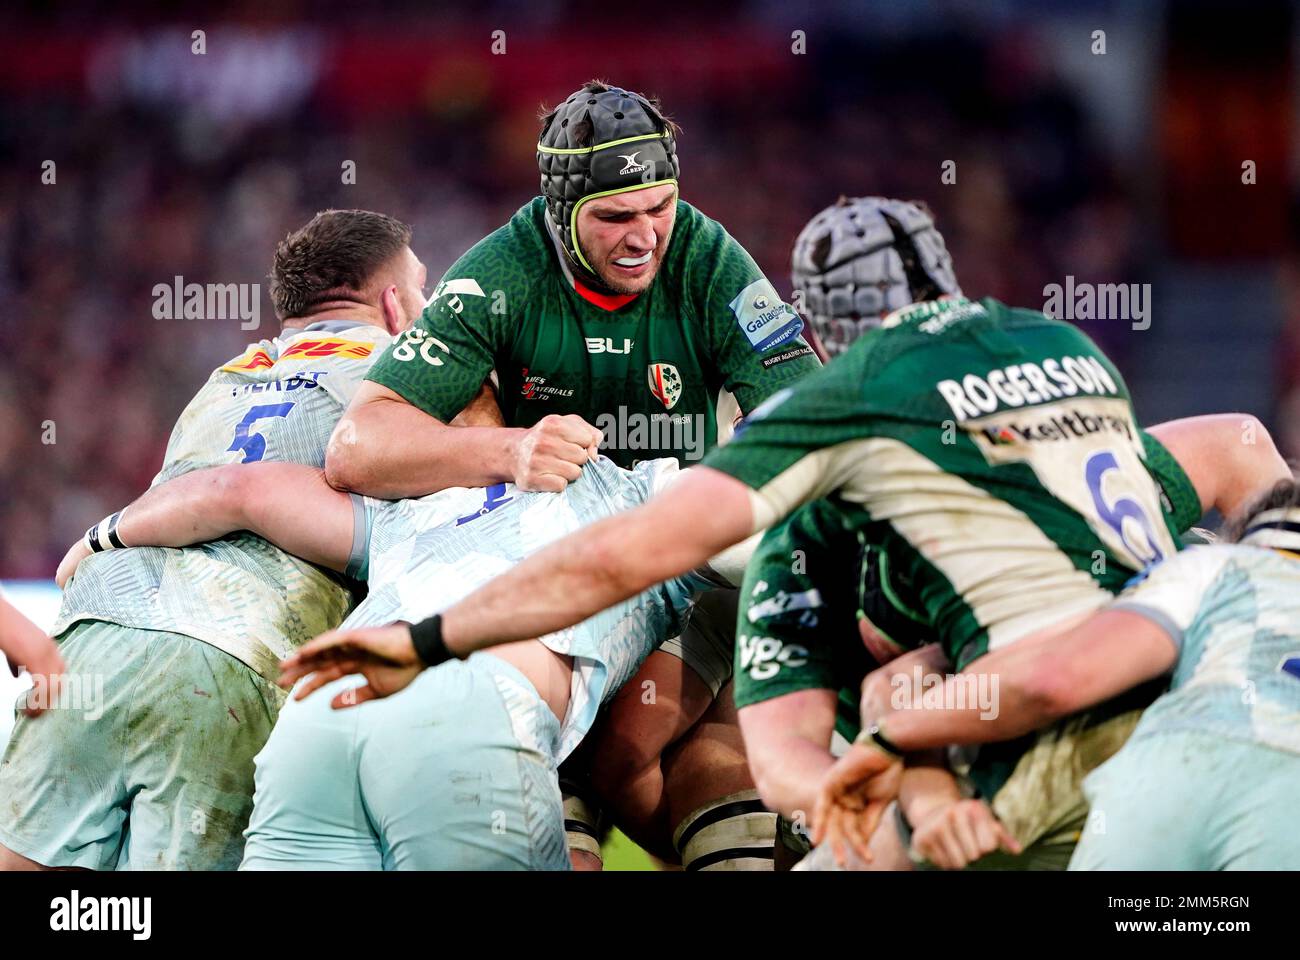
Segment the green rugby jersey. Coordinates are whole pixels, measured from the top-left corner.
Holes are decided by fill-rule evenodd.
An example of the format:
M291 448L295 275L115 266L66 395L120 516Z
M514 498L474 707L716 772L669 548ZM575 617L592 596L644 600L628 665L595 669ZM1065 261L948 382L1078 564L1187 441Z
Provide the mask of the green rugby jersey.
M550 414L578 414L604 433L603 452L621 466L656 457L675 457L681 462L697 461L716 444L718 392L730 391L745 412L820 364L801 336L802 322L764 277L748 254L719 224L686 203L678 200L674 230L658 274L648 289L636 297L605 297L576 285L551 237L540 196L521 208L508 223L475 245L448 270L415 328L398 338L375 364L368 377L445 423L469 402L495 368L501 406L507 425L528 427Z
M1012 309L988 298L976 303L960 299L925 303L898 312L825 369L778 395L751 416L740 438L711 454L706 464L736 477L752 488L757 529L767 527L809 500L827 496L862 542L879 546L914 589L916 602L958 670L985 652L1064 619L1097 610L1139 569L1177 550L1176 534L1200 518L1199 498L1174 458L1137 428L1126 386L1115 367L1079 329L1034 311Z
M859 732L859 690L862 679L883 660L931 639L929 629L909 608L910 585L902 583L876 547L863 545L836 506L827 500L818 500L801 507L766 533L747 566L742 586L736 631L734 703L739 708L805 689L838 690L836 730L849 741Z
M734 704L739 708L805 689L838 690L836 730L849 741L860 732L859 698L862 679L882 662L936 640L911 580L878 545L861 542L862 536L832 502L824 499L805 504L766 532L746 569L738 614L734 678ZM1142 432L1149 468L1160 489L1164 512L1176 525L1185 522L1190 511L1172 519L1173 502L1164 491L1167 485L1180 490L1182 470L1154 436ZM1180 540L1185 546L1194 535L1185 531Z
M278 661L303 642L338 625L353 605L353 595L337 575L299 559L248 532L237 532L220 539L183 548L139 547L101 552L84 559L66 588L53 634L57 636L81 620L100 620L134 628L172 632L192 637L227 652L271 680L278 676ZM325 321L249 345L244 353L216 370L183 411L172 432L156 484L204 467L261 460L291 462L322 468L328 439L378 350L390 341L385 330L345 321Z

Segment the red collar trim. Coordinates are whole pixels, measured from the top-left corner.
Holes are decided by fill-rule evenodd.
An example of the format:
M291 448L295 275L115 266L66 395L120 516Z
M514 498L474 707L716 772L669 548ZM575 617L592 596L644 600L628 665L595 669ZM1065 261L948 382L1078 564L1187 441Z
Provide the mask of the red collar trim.
M583 284L575 278L574 287L579 296L591 303L608 311L613 311L619 309L637 298L638 294L603 294L593 290Z

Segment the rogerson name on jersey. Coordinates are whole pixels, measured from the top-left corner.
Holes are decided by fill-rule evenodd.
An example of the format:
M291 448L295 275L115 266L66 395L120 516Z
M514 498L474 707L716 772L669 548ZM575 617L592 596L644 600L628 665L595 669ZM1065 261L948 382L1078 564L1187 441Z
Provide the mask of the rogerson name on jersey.
M959 421L990 414L1000 409L1043 403L1080 394L1119 396L1119 389L1113 377L1096 357L1077 355L1043 360L1041 364L1030 362L1015 364L992 370L982 376L968 374L960 381L949 379L938 382L936 388Z

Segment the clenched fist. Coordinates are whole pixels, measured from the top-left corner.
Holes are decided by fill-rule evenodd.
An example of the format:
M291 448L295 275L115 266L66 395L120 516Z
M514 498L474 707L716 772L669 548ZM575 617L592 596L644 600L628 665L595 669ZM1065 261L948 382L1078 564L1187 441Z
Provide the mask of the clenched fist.
M559 492L580 476L582 465L598 457L603 434L577 415L553 415L545 417L518 437L513 450L514 482L521 490Z

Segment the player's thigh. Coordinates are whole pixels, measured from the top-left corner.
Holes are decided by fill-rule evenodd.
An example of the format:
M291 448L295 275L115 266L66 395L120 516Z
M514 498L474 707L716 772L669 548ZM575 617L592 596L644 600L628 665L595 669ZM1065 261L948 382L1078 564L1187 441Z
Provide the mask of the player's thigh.
M569 869L559 784L554 759L559 739L559 720L517 669L486 653L425 671L404 693L378 705L386 714L374 716L362 739L359 768L362 796L382 845L385 869L492 870Z
M59 638L66 669L59 698L44 713L32 719L16 711L15 726L0 766L0 800L6 815L0 819L0 842L19 858L47 866L110 870L118 863L130 798L123 779L125 725L147 657L147 631L135 631L102 622L82 622Z
M593 783L607 795L618 792L621 784L634 781L637 775L659 763L665 749L692 729L730 679L738 598L737 590L718 589L702 592L693 605L680 636L668 640L649 656L635 676L616 694L603 723L594 733L595 744L591 766Z
M32 872L47 871L58 869L38 862L15 852L2 844L0 844L0 872ZM63 868L67 869L85 869L83 868Z
M697 722L681 739L665 752L663 766L670 819L676 824L703 805L740 792L753 790L754 784L747 760L732 692L732 684L728 682Z
M1083 785L1090 806L1088 817L1069 865L1070 870L1206 870L1206 814L1217 804L1213 782L1201 774L1206 761L1218 769L1222 758L1205 756L1205 739L1181 734L1156 734L1129 741L1122 750L1091 773Z
M679 657L659 649L651 654L631 680L626 683L613 698L601 722L593 732L590 765L592 783L605 796L617 794L629 780L648 768L658 765L665 749L692 728L713 702L713 692L703 679Z
M267 741L284 695L276 687L238 659L202 641L179 635L158 633L153 640L151 654L132 712L124 777L133 796L129 834L121 867L140 869L233 870L239 866L244 848L243 835L253 806L254 759Z
M380 870L381 849L359 792L357 746L370 704L335 711L329 704L336 694L366 682L359 675L336 680L301 701L287 700L265 745L255 759L255 793L240 870Z

